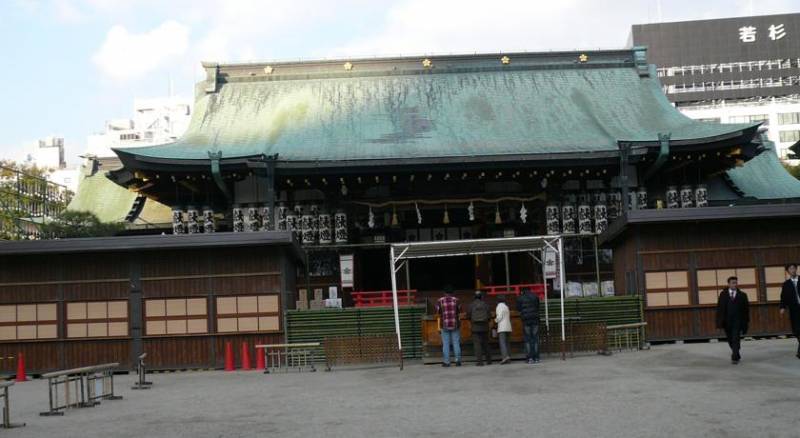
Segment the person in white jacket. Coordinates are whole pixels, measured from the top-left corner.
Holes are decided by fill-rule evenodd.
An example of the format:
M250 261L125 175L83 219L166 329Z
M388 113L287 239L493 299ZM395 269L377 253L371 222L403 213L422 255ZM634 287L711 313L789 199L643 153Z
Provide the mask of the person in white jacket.
M509 340L512 330L510 314L510 311L508 307L505 303L506 299L504 295L498 295L497 298L498 303L495 310L495 321L497 328L498 336L502 359L501 364L506 364L510 362L509 345Z

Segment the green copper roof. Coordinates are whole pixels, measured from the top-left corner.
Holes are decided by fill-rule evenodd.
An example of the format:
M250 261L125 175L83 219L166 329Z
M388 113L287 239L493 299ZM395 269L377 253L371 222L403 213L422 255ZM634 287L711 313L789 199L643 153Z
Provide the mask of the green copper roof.
M349 73L337 63L338 73L315 74L315 64L300 72L303 63L275 66L253 65L248 77L218 66L209 83L201 83L190 126L184 136L175 144L139 148L118 153L159 159L208 160L208 151L221 151L223 159L259 155L279 154L279 161L326 161L419 158L500 156L617 151L617 141L656 142L658 133L671 133L672 142L732 135L753 125L722 125L692 121L673 108L665 97L651 68L633 63L634 51L617 51L613 62L591 52L587 64L571 60L579 54L568 54L570 62L525 59L545 55L526 54L513 55L510 65L501 65L498 54L466 57L471 64L446 63L432 56L433 68L407 68L408 58L398 58L404 69L384 65L382 70L359 74L360 63L355 60ZM274 76L290 67L295 69L291 75ZM263 69L275 69L271 76Z
M101 171L92 175L83 177L79 184L77 192L67 208L74 211L87 211L96 215L100 221L105 223L124 222L127 215L132 207L137 194L122 187L109 180ZM153 224L171 223L171 212L170 208L149 198L135 221Z
M775 199L800 198L800 181L787 172L778 158L770 141L766 143L767 149L756 157L750 160L741 167L727 171L727 179L742 195L766 200Z

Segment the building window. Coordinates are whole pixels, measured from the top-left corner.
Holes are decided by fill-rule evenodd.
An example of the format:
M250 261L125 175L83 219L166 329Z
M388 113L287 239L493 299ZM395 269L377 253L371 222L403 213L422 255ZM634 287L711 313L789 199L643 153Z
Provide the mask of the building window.
M783 266L771 266L765 268L766 294L767 301L771 301L775 302L780 301L782 286L786 279L788 279L788 275Z
M272 332L280 330L279 308L279 297L275 295L253 295L251 296L217 297L216 302L217 332L221 333L240 332Z
M58 321L57 314L57 305L54 303L45 303L43 304L32 304L4 305L0 306L0 341L36 339L52 339L57 338L57 325Z
M124 299L114 301L72 302L66 304L67 308L67 338L121 337L128 336L128 302Z
M778 113L778 125L800 124L800 112L793 112L789 113Z
M697 270L698 300L698 304L716 304L720 292L727 287L727 278L734 276L738 278L738 287L746 293L750 302L758 302L758 287L755 268L731 268L729 269L721 269Z
M792 130L788 131L779 131L779 142L789 142L793 143L799 141L800 141L800 130Z
M664 307L690 305L689 296L688 271L670 271L668 272L649 272L645 273L647 307Z
M721 121L722 120L718 117L714 118L701 118L695 119L700 122L713 123L720 123Z
M149 336L186 334L203 334L208 333L207 298L180 298L176 299L145 299L145 333Z

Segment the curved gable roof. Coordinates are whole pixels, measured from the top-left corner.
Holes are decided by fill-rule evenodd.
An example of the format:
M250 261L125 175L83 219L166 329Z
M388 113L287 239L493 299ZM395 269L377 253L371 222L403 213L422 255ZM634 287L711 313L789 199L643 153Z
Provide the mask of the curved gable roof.
M209 151L222 152L223 159L278 154L279 161L312 162L416 158L469 157L608 152L618 151L617 141L657 143L658 133L672 133L671 140L693 142L738 135L753 125L722 125L692 121L669 104L651 68L634 63L634 50L590 53L588 63L576 62L577 54L512 54L512 64L501 65L499 55L477 55L448 63L432 57L435 68L393 68L359 73L359 61L350 72L319 73L312 62L303 70L291 63L292 73L282 76L252 73L267 68L279 73L284 66L255 66L251 73L238 75L243 66L216 67L209 93L201 90L188 131L176 144L116 151L121 155L134 155L140 159L207 160Z

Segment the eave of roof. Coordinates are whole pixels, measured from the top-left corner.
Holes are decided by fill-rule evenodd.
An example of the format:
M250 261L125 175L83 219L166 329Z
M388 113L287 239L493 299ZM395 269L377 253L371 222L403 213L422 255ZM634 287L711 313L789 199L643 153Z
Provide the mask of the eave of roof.
M228 247L263 246L287 246L296 260L304 260L305 256L303 251L293 236L291 232L273 231L254 233L237 233L227 232L206 234L122 236L106 237L61 239L55 240L14 241L0 242L0 256L35 255L79 253L144 251L176 249L192 249Z
M612 242L622 235L630 226L669 223L712 221L749 220L765 218L771 219L800 217L800 203L737 205L729 206L694 208L657 209L633 210L612 222L607 230L599 236L600 243L605 244Z

